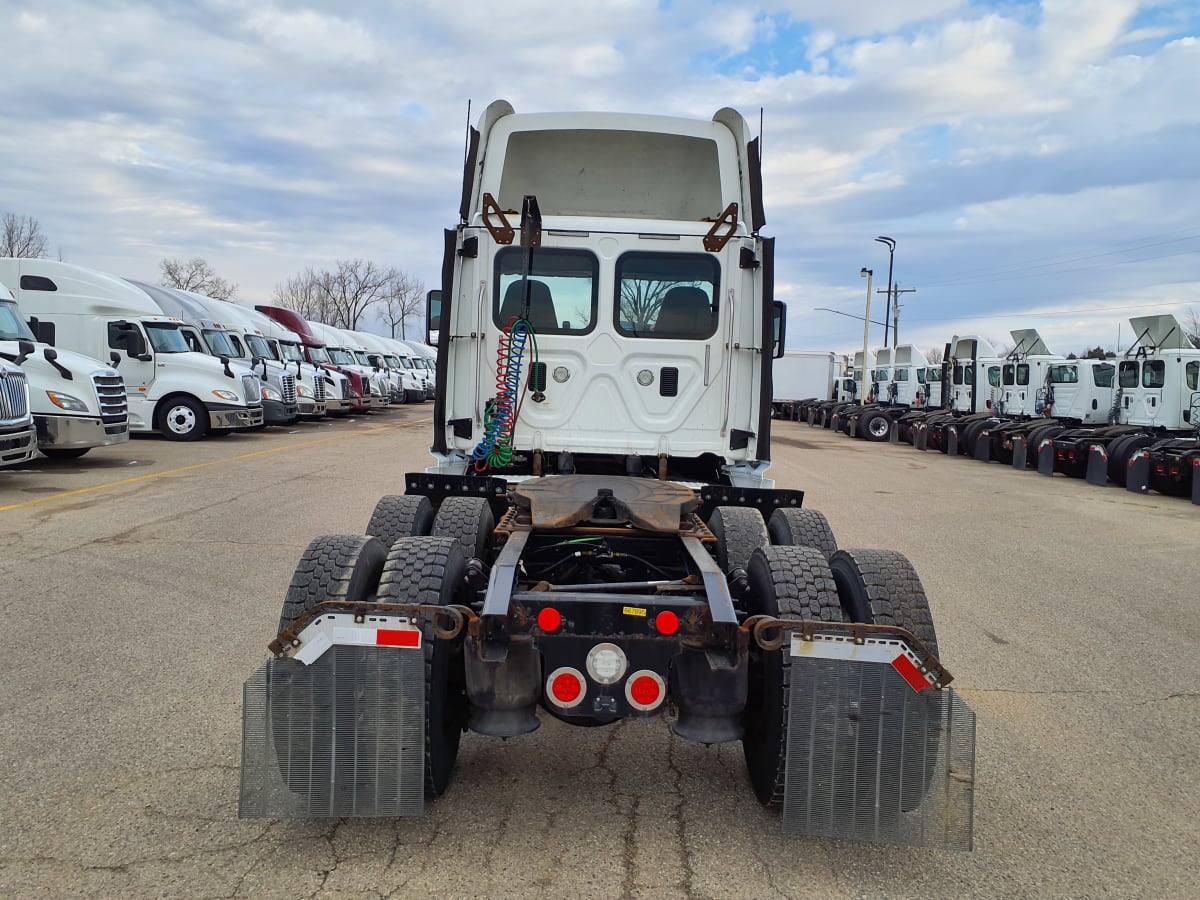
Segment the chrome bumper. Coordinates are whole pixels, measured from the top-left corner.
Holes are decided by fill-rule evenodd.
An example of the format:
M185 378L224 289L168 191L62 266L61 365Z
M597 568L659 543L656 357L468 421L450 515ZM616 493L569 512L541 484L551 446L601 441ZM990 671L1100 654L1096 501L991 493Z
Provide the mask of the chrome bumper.
M329 406L329 401L316 401L301 399L298 402L299 410L299 414L304 417L323 417L326 413Z
M264 421L263 410L261 406L249 407L232 407L219 404L208 404L210 427L216 429L243 429L256 427L262 425Z
M128 422L106 425L99 418L50 415L34 415L38 446L57 449L107 446L129 441Z
M12 427L0 426L0 467L22 464L29 461L34 457L37 447L37 439L36 430L32 423L28 425Z

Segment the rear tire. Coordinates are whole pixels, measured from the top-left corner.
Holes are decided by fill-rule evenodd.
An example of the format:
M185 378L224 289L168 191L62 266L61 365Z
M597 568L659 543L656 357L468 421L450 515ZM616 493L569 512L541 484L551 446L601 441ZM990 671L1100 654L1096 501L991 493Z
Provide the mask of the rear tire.
M434 536L455 538L460 544L467 558L477 558L485 560L495 524L493 514L487 501L479 497L447 497L442 503L435 516L430 533Z
M365 533L377 537L384 546L389 548L400 538L429 535L433 524L434 516L433 508L427 497L419 495L388 495L380 498L373 512Z
M1159 438L1152 436L1140 434L1132 434L1109 459L1109 480L1122 487L1126 487L1129 463L1136 452L1157 442Z
M810 547L820 550L827 560L836 552L837 546L834 534L826 518L818 511L809 509L781 508L775 510L767 524L771 544L783 546L799 546Z
M462 640L440 640L435 637L432 622L426 622L422 625L425 679L425 743L424 790L427 800L441 796L451 783L462 734L467 725L469 706L466 693ZM388 554L379 586L379 602L425 604L445 606L464 602L467 598L463 596L466 559L460 540L450 537L419 536L398 538Z
M747 703L743 717L743 751L754 794L762 805L772 807L782 805L787 763L787 738L791 685L791 659L786 641L785 646L777 651L764 652L751 645ZM828 564L819 550L810 547L768 546L753 552L747 567L750 589L745 603L749 614L775 616L786 619L837 622L845 621Z
M880 412L868 413L865 421L860 422L860 432L869 442L881 442L888 439L891 426L891 421L888 416Z
M752 553L760 547L769 546L771 541L766 525L760 512L754 508L722 506L715 508L708 521L709 528L717 538L717 561L722 571L728 573L734 568L746 569Z
M935 658L940 654L929 605L919 577L908 559L895 550L839 550L829 562L842 608L852 622L901 627L913 635ZM922 692L926 702L905 710L907 719L901 731L883 732L879 739L891 758L908 760L904 772L893 768L880 770L881 777L894 779L881 788L881 796L899 797L901 810L911 811L920 805L935 774L941 734L941 697L932 689ZM881 729L898 723L883 714L877 698L862 697L859 721L879 720ZM867 772L873 769L877 743L872 738L860 752L861 765ZM923 752L924 760L912 758ZM912 715L922 717L924 721L913 720Z
M277 632L283 632L319 603L328 600L337 600L353 603L373 601L388 551L376 538L364 536L327 535L315 538L301 556L286 594Z

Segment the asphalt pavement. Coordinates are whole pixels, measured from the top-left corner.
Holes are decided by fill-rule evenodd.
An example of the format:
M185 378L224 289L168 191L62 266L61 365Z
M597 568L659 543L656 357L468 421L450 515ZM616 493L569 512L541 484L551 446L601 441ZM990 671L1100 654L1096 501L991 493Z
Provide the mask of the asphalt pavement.
M69 463L39 462L20 472L0 471L0 610L6 639L0 657L0 897L576 897L1193 897L1200 840L1200 649L1196 572L1200 510L1183 501L860 441L797 423L775 422L776 486L807 490L806 504L827 514L842 547L888 547L910 555L931 599L943 660L978 717L975 851L966 853L869 846L786 836L777 815L754 802L738 744L706 748L674 737L661 719L576 730L545 716L539 732L511 741L465 736L454 786L418 820L305 822L237 819L241 684L265 659L291 570L312 536L362 532L379 495L403 492L403 474L428 465L431 403L359 418L178 445L144 437Z

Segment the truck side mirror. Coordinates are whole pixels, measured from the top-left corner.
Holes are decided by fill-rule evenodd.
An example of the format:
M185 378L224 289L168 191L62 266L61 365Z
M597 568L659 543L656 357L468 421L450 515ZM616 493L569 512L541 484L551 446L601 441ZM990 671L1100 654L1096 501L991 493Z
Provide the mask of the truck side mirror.
M18 341L18 351L19 355L13 361L15 365L20 366L36 349L34 343L20 338Z
M118 368L120 363L121 357L119 353L115 351L110 351L109 358L112 363L114 368Z
M426 343L432 346L437 346L440 336L442 313L442 290L430 290L427 294L426 319Z
M773 311L773 340L772 355L773 359L781 358L784 354L786 325L786 305L780 301L772 301Z

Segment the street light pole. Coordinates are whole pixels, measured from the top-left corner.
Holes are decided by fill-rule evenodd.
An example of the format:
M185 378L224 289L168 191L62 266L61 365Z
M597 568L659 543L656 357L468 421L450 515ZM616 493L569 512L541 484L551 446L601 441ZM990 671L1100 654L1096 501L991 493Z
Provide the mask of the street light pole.
M893 286L892 276L893 268L893 258L896 241L890 237L884 236L878 236L874 241L883 243L889 248L889 264L887 285L888 289L887 305L884 320L885 324L884 347L888 347L888 327L886 323L891 319L891 310Z
M860 400L866 397L867 366L870 322L870 310L872 291L873 270L863 267L860 271L860 277L866 276L868 280L866 298L866 306L864 318L864 332L862 358L861 378L860 383L861 387Z

